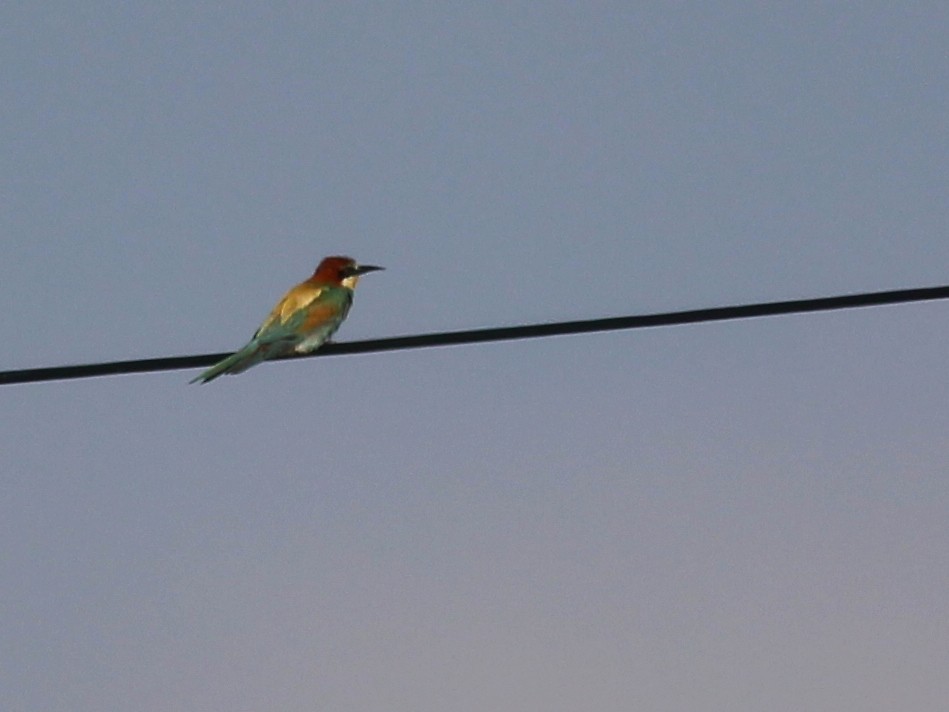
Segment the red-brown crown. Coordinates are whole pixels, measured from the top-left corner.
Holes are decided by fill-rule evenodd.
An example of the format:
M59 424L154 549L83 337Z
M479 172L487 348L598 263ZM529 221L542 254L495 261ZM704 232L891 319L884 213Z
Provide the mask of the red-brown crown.
M351 270L356 264L355 260L349 257L343 256L330 256L323 259L315 270L311 279L329 282L341 282L348 274L348 270Z
M345 279L363 274L367 272L379 270L384 268L368 265L359 265L354 259L344 256L330 256L323 259L318 266L310 279L314 281L336 283L340 283Z

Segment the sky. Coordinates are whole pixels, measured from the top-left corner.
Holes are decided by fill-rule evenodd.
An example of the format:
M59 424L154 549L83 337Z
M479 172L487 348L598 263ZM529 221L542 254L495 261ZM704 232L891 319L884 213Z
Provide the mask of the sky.
M818 314L266 364L205 386L187 385L195 370L0 387L0 708L13 712L331 710L835 710L942 710L949 695L949 304L936 302ZM240 348L283 292L332 253L387 267L362 279L339 341L949 284L949 7L944 3L323 2L70 3L54 0L0 8L0 353L0 370L216 352Z

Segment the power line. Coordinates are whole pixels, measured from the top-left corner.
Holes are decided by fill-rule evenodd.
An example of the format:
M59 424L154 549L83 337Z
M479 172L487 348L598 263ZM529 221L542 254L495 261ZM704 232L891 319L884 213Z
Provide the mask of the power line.
M846 309L945 299L949 298L949 285L936 287L896 290L820 298L717 307L685 311L539 324L426 334L327 344L311 354L287 356L282 359L322 356L341 356L386 351L524 339L595 332L668 326ZM0 372L0 385L84 378L111 375L152 372L206 367L228 356L230 352L209 354L169 357L5 371Z

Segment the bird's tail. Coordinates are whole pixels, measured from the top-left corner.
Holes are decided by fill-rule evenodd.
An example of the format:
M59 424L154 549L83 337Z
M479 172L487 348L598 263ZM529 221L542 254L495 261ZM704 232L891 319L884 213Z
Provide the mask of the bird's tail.
M207 383L224 374L238 374L261 362L265 357L264 349L256 340L252 340L245 347L215 364L190 381L191 384L198 382Z

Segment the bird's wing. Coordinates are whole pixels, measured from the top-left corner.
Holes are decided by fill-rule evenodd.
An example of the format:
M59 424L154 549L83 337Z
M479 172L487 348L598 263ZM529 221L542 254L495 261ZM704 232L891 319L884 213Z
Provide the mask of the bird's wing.
M312 302L303 309L302 320L300 324L300 332L304 334L308 334L325 326L332 322L336 322L335 327L342 320L341 315L344 316L344 312L341 308L341 305L333 301L317 302Z
M299 328L307 314L307 307L324 293L324 288L304 282L290 289L277 304L255 333L253 338L261 342L270 342L291 339L298 334Z
M352 303L352 290L345 288L332 288L325 291L323 295L306 306L303 310L304 314L298 332L302 338L295 344L294 349L297 353L308 353L318 348L332 336L346 317Z

